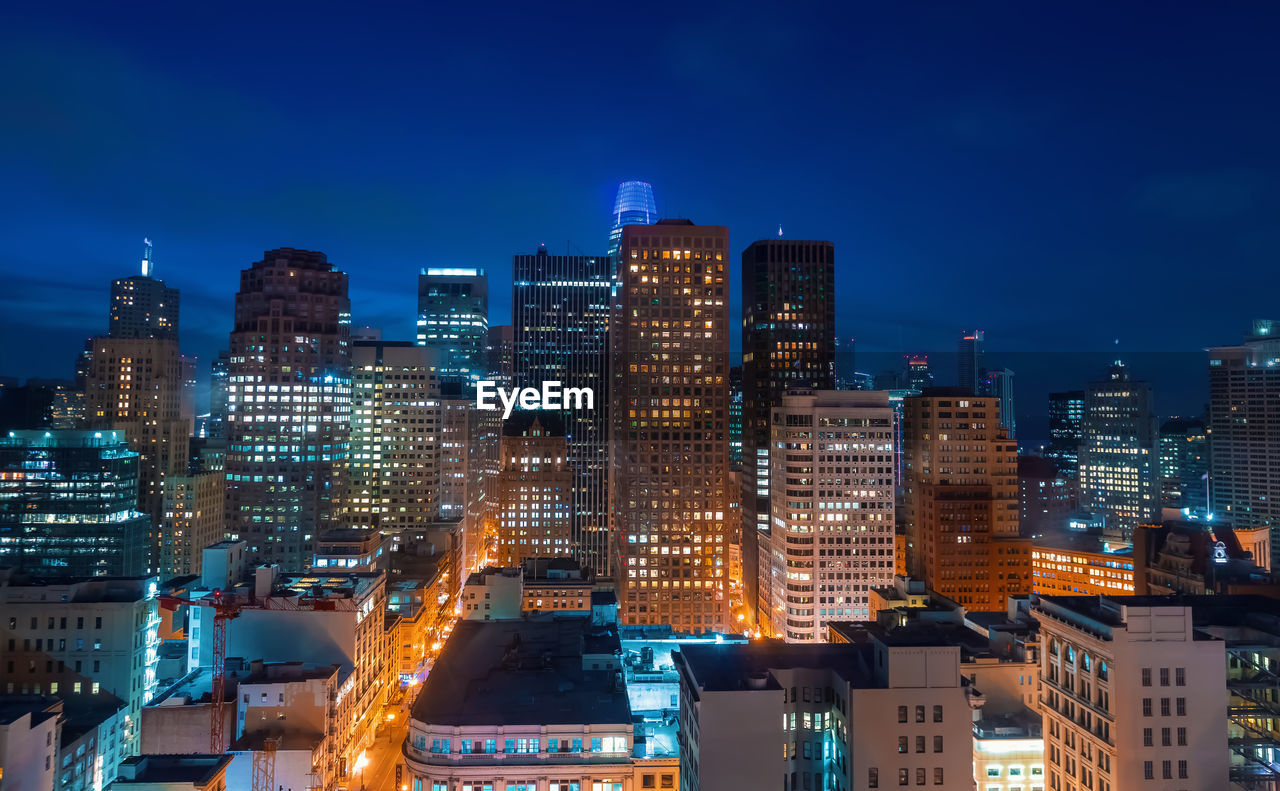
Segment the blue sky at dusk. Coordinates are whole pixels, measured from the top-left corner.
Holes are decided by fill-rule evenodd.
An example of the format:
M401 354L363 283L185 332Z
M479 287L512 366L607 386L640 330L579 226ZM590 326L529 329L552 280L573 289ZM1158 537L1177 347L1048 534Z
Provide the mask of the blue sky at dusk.
M319 249L350 276L354 323L382 326L388 337L410 337L419 266L481 266L491 273L492 323L508 322L510 257L545 242L553 251L602 252L615 183L636 177L653 183L661 214L728 226L735 252L782 226L789 237L832 239L837 247L840 334L868 352L952 351L960 328L981 326L994 353L1190 353L1241 338L1249 317L1275 315L1280 221L1280 6L1258 3L1169 4L859 3L821 5L729 3L42 4L24 3L0 11L0 271L0 376L67 376L83 338L105 330L109 280L135 272L144 235L154 240L159 276L182 290L183 349L205 360L226 342L238 272L272 246ZM1044 375L1027 392L1081 385Z

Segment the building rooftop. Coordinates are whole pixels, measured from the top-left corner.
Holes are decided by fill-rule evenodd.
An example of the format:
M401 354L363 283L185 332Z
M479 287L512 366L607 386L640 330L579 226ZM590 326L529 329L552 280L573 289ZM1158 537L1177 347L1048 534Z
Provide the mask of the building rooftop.
M583 653L621 653L616 629L592 626L588 618L573 618L490 621L459 621L411 710L414 720L443 725L631 724L631 713L626 691L616 679L619 670L584 670Z
M97 728L105 721L115 716L122 709L127 708L129 704L116 696L104 692L96 695L72 695L64 697L64 720L61 733L61 743L64 747L73 744L86 733Z
M769 671L776 669L807 668L834 670L855 687L874 686L869 655L872 643L826 644L802 645L785 643L775 640L750 642L682 646L677 659L688 666L700 688L707 691L779 689L779 685Z
M1131 543L1107 538L1101 535L1076 531L1055 531L1035 538L1032 545L1037 548L1121 556L1132 559L1133 552Z
M130 756L122 761L118 780L128 783L190 783L198 785L210 782L227 768L234 756L228 755L187 754L183 755L146 755Z
M58 717L61 710L60 699L54 696L34 695L6 695L0 697L0 725L10 725L29 713L31 717L31 725L36 725L52 717Z

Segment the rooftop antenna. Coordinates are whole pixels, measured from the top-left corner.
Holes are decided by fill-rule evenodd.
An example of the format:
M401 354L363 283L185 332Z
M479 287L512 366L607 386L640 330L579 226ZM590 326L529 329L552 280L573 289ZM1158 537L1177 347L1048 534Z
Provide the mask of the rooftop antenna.
M141 265L142 276L149 277L153 267L152 252L152 244L149 238L144 238L144 253Z

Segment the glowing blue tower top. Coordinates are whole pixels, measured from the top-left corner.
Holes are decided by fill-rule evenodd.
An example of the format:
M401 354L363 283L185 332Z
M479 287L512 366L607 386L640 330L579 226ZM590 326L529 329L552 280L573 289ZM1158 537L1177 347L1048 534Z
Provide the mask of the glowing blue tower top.
M658 219L652 186L648 182L638 181L626 181L619 184L612 216L612 225L609 237L608 255L616 258L620 245L623 225L654 224Z

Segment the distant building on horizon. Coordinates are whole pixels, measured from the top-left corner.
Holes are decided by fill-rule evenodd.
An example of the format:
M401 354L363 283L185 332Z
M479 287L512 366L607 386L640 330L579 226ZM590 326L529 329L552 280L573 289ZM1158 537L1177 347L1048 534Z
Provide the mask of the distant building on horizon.
M1006 368L999 369L987 369L982 371L980 391L983 394L997 398L999 402L999 423L1008 433L1011 438L1016 438L1016 418L1014 394L1014 372Z
M627 225L651 225L659 220L652 185L643 181L624 181L619 184L611 217L611 226L606 254L609 258L617 260L622 237L622 228Z
M179 290L167 287L164 281L156 279L150 239L144 241L144 252L141 264L141 274L114 280L111 287L110 310L107 336L114 338L153 338L177 341L179 334Z
M985 366L984 357L985 334L983 330L964 330L958 343L958 386L969 394L978 395L983 371Z

